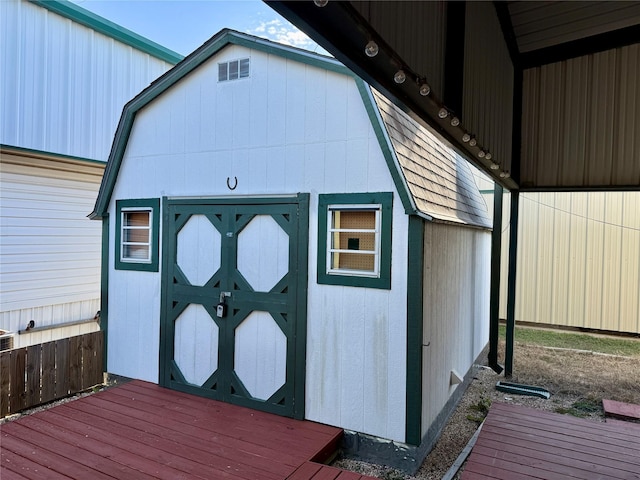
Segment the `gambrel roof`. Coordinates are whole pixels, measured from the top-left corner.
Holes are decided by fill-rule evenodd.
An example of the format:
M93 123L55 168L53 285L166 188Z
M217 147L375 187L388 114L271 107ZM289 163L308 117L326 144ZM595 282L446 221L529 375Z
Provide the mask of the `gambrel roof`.
M474 181L469 165L450 146L367 85L335 59L226 29L220 32L145 89L125 106L114 140L108 163L94 210L89 217L99 218L106 213L135 117L137 112L222 49L229 45L238 45L276 55L353 77L358 88L404 207L406 213L418 215L434 221L449 222L484 228L492 228L485 204Z

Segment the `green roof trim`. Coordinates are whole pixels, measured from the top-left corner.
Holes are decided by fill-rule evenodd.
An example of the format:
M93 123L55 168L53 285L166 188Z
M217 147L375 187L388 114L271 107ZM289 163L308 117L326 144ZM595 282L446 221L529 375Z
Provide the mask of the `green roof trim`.
M169 49L87 10L69 1L63 0L28 0L32 3L105 35L168 63L175 65L183 59L183 56Z
M356 83L379 144L399 195L406 214L417 214L419 213L411 196L407 185L396 158L393 146L385 128L384 123L374 99L370 88L361 78L356 78Z
M44 156L64 160L69 160L105 166L106 162L102 160L93 159L62 154L58 153L27 148L4 144L0 144L0 150L10 154L12 153L33 156Z
M223 29L204 44L171 69L156 80L148 87L126 104L119 122L103 179L93 212L88 216L93 219L101 218L106 213L131 131L136 113L174 85L179 81L229 44L238 45L275 55L334 72L350 76L355 78L354 74L334 58L313 53L297 48L279 44L265 39L227 29Z

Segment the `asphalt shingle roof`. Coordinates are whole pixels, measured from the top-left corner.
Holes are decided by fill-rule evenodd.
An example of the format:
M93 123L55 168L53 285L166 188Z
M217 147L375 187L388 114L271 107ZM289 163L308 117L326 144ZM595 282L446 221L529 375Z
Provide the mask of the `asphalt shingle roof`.
M401 171L418 210L440 221L466 224L491 229L492 223L488 214L486 204L476 185L470 168L466 161L429 130L414 120L380 93L372 89L373 96L396 155Z

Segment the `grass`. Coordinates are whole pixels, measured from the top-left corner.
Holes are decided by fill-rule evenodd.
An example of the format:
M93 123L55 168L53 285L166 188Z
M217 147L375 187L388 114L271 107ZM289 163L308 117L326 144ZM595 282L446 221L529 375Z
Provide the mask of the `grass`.
M516 326L515 333L515 342L546 347L565 348L590 351L599 353L632 357L640 357L640 340L586 334ZM504 339L506 329L505 325L500 325L500 336Z

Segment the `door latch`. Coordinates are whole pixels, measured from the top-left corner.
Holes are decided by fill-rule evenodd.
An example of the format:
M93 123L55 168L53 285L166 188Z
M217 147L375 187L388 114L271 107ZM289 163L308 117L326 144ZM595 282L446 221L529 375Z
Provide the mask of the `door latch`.
M220 300L216 308L216 314L218 318L223 318L227 315L227 310L226 297L231 297L231 292L221 292L220 295Z

